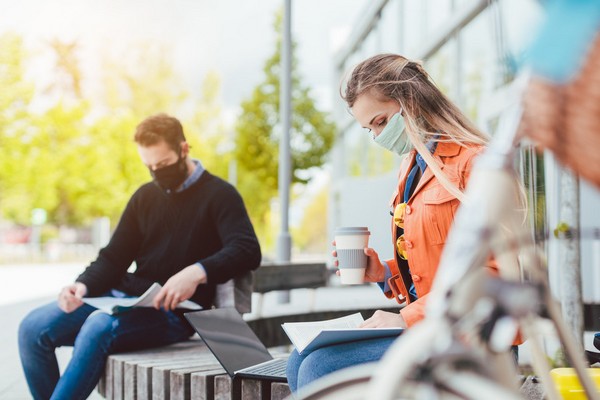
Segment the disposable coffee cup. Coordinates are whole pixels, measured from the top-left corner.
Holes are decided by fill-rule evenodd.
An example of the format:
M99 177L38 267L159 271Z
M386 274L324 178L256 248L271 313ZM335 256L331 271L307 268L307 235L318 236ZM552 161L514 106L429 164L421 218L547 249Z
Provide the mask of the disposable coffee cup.
M370 233L367 227L338 227L335 231L335 238L337 255L341 281L342 284L363 284L365 272L367 265L367 257L364 253L364 248L368 246L368 241Z

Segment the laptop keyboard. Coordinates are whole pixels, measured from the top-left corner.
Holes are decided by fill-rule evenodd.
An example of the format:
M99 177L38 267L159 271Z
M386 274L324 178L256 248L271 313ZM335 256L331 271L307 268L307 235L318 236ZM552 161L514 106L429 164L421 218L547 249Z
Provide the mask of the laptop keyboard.
M264 363L256 366L245 368L243 372L259 375L269 376L273 376L285 378L286 376L286 371L287 359L275 359L271 361L273 362Z

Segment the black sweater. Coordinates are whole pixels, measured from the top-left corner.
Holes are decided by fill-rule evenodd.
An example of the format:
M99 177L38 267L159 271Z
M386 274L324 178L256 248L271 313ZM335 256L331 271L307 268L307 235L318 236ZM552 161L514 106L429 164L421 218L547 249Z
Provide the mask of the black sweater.
M212 305L216 284L224 283L236 275L258 268L261 260L260 247L241 197L235 187L205 170L199 180L182 192L166 195L155 183L148 183L140 187L130 199L109 243L77 279L88 287L87 296L98 296L113 288L121 290L128 294L139 296L154 282L165 283L169 278L189 265L200 262L207 272L207 283L199 285L191 300L206 308ZM137 267L134 273L126 273L134 260Z

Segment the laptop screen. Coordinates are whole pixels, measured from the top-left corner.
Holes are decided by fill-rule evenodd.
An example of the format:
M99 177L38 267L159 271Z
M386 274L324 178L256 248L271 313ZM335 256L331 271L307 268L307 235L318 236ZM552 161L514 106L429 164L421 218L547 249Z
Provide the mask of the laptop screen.
M269 352L235 308L221 308L202 311L185 313L184 315L231 377L235 371L255 365L273 359Z

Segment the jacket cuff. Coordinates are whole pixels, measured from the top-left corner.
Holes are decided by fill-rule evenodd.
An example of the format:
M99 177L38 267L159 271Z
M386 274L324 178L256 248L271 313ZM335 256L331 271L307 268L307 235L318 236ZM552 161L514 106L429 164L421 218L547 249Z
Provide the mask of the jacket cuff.
M386 261L381 261L382 266L383 264L384 270L384 278L383 282L377 282L377 283L386 296L387 296L388 291L392 296L391 291L391 289L388 282L392 275L389 266Z

